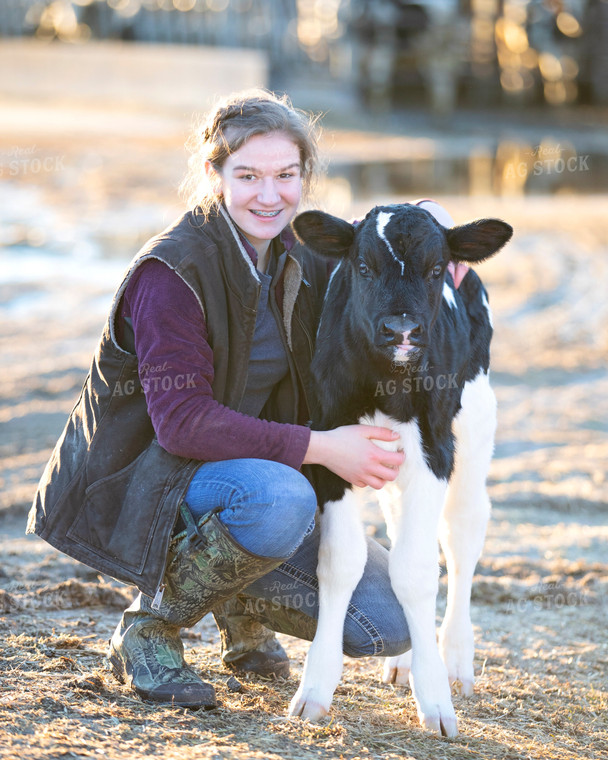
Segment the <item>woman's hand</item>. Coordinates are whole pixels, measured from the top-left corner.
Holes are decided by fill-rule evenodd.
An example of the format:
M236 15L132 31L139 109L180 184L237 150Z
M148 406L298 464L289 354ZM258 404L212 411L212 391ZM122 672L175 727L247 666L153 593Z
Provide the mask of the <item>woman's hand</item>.
M406 457L402 451L389 451L375 444L372 439L394 443L400 436L387 428L360 424L339 427L328 431L312 431L309 445L303 464L321 464L352 484L360 487L367 486L377 489L382 488L387 481L393 481L397 477L398 469Z

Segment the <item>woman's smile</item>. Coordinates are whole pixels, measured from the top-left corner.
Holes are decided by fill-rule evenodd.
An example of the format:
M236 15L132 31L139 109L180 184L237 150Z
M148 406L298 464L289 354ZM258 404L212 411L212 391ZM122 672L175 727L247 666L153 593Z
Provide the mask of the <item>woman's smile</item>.
M281 209L274 211L263 211L251 209L251 212L255 215L262 218L273 218L277 216L281 213Z

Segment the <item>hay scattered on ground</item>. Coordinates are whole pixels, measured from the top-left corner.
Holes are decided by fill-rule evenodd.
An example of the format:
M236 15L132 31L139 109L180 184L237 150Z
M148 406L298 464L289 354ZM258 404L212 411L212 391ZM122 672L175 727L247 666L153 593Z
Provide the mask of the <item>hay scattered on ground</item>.
M281 637L292 659L292 677L273 681L249 676L236 679L219 664L217 632L210 616L183 637L188 658L204 678L215 685L220 707L214 712L200 712L145 704L116 682L104 666L107 641L132 592L110 580L30 582L27 590L19 577L32 575L32 557L26 552L13 554L2 584L19 590L4 592L5 610L0 626L4 643L0 653L0 728L3 732L0 758L30 758L155 757L171 760L265 759L306 760L313 758L367 758L431 760L576 760L608 757L608 713L605 572L602 563L487 556L480 563L475 585L473 615L476 632L476 692L473 698L454 697L461 733L455 740L440 739L420 730L409 689L381 684L381 660L348 658L330 717L319 725L287 718L285 710L297 686L307 646L305 642ZM62 557L52 574L57 575L80 566ZM444 578L439 606L444 605ZM498 525L505 511L499 510Z

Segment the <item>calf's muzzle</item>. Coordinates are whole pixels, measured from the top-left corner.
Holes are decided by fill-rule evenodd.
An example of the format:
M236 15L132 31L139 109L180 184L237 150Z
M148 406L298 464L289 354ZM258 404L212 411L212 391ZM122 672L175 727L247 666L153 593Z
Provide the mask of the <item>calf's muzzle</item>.
M408 317L407 315L403 314L380 319L376 330L375 345L379 347L397 346L401 345L405 342L409 343L413 347L420 347L423 345L422 340L422 333L420 325Z

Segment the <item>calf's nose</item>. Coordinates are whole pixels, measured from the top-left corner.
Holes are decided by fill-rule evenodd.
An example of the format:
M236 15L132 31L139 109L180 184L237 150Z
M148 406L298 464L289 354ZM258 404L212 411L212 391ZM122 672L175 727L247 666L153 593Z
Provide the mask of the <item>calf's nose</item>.
M380 320L376 334L376 346L400 345L403 341L405 336L411 342L415 342L415 338L420 336L421 331L420 325L411 319L406 315L397 315Z

